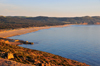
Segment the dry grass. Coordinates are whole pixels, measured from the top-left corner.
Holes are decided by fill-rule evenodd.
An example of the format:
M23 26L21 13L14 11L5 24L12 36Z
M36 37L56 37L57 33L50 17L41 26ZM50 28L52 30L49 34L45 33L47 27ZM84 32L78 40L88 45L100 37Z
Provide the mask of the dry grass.
M17 46L13 45L6 44L2 42L0 42L0 52L6 53L10 52L13 53L15 58L13 59L11 59L11 60L26 64L35 64L33 65L42 64L56 65L69 66L90 66L88 65L87 64L72 60L66 58L56 55L45 52L40 51L36 50L32 50L30 49ZM7 57L2 56L2 54L0 54L0 57L5 58Z

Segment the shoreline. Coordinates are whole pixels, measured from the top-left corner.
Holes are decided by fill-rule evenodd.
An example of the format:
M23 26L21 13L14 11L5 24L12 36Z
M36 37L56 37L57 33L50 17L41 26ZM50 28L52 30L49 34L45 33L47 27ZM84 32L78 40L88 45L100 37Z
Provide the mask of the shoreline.
M20 46L5 44L7 43L0 42L0 51L1 49L0 54L0 60L3 62L1 63L0 64L0 66L1 66L1 65L4 66L4 65L2 65L2 63L5 64L6 61L6 65L5 66L8 66L8 65L11 66L9 65L15 66L19 64L22 66L22 64L24 64L23 66L34 66L32 65L37 66L91 66L89 65L88 64L77 61L62 57L58 55L56 55L46 52L35 50L30 49L21 47ZM9 63L7 63L8 60ZM14 61L16 62L11 62ZM21 64L19 63L23 63ZM27 64L29 65L26 65Z
M0 37L4 39L0 39L0 41L4 42L8 44L15 45L17 45L26 44L24 43L29 44L34 44L34 43L26 41L14 39L10 39L7 37L18 36L16 35L21 35L33 32L44 29L47 29L61 27L59 28L66 27L74 24L67 24L63 25L50 26L36 27L23 28L11 30L5 30L0 32ZM17 41L16 42L16 40L17 40Z
M23 35L23 34L31 33L32 32L38 31L43 29L58 28L59 27L59 28L62 28L62 27L67 27L71 25L86 25L86 24L64 24L64 25L55 25L56 26L28 27L28 28L18 28L18 29L10 29L10 30L4 29L4 30L0 31L0 41L13 45L21 45L21 44L34 44L33 42L23 41L23 40L18 40L18 39L9 39L9 37L12 37L13 36ZM8 39L8 40L4 40L4 39ZM17 42L16 40L18 40ZM1 39L1 38L3 38ZM3 40L2 39L3 39ZM9 40L10 40L10 41ZM12 41L11 41L12 40ZM15 41L14 41L15 40Z
M0 39L0 41L4 42L8 44L14 45L18 45L25 44L25 41L27 45L29 43L33 44L34 44L34 43L21 40L15 41L18 39L10 39L7 37L18 36L16 35L21 35L33 32L44 29L47 29L61 27L59 28L66 27L74 24L67 24L63 25L50 26L36 27L23 28L10 30L5 30L0 32L0 37L4 39ZM5 39L6 39L6 40L5 41ZM8 40L7 41L7 39L8 39ZM9 42L9 40L10 40L10 41Z
M57 25L57 26L46 26L46 27L30 27L30 28L21 28L21 29L7 30L7 31L2 31L2 32L0 32L0 37L7 38L7 39L10 39L7 37L16 36L16 35L22 35L22 34L26 34L26 33L34 32L39 30L42 30L42 29L56 28L56 27L67 27L67 26L73 25L73 24L66 24L66 25ZM52 56L51 58L52 58L51 61L52 59L55 59L56 62L58 62L58 61L56 61L57 60L59 59L59 60L62 60L63 59L65 61L65 59L69 65L75 65L76 66L76 65L81 65L84 66L85 65L85 66L90 66L84 63L78 62L79 61L71 60L71 59L67 59L68 58L61 57L57 55L54 55L46 52L38 51L37 50L30 50L30 49L26 49L26 50L29 50L29 51L35 51L36 53L41 52L41 53L39 53L39 55L42 53L43 53L42 55L45 57L45 59L48 59L49 58L44 56L44 53L49 56L49 54L50 54L50 56ZM11 48L14 46L14 48L18 46L14 46L14 45L19 45L23 43L16 43L16 42L11 42L11 43L10 42L6 44L11 44L11 45L9 45L9 46L12 46ZM36 61L36 63L41 61L40 60ZM39 57L40 58L37 54L36 56L38 56L37 58ZM33 54L33 57L35 54ZM23 49L25 49L24 47ZM56 59L56 57L58 58ZM42 64L44 64L43 62ZM65 62L64 64L66 64ZM22 50L22 47L21 50ZM32 53L32 52L29 52ZM29 55L30 56L31 54ZM21 62L21 61L18 61ZM28 63L31 64L31 63ZM14 33L12 34L12 33ZM53 58L53 57L55 57ZM13 40L13 39L12 39ZM11 43L12 43L12 44ZM8 47L8 46L7 47ZM19 46L18 47L19 47ZM18 48L17 49L18 49ZM16 50L17 51L17 50ZM25 51L25 50L24 51ZM53 56L52 55L53 55ZM4 59L3 59L4 60ZM37 60L37 59L36 59ZM43 59L42 59L43 60ZM30 61L31 62L31 61ZM51 63L51 62L50 62ZM53 63L53 62L52 62Z
M35 27L23 28L11 30L5 30L0 32L0 37L5 38L12 37L13 36L25 34L33 32L44 29L47 29L59 27L66 27L74 24L64 24L66 25L62 25L52 26L47 26L39 27Z
M18 40L18 39L9 39L9 37L12 37L12 36L18 36L19 35L27 34L27 33L35 32L43 29L58 28L59 27L59 28L62 28L62 27L67 27L71 25L84 25L84 24L64 24L64 25L55 25L56 26L28 27L28 28L18 28L18 29L10 29L10 30L4 30L0 32L0 41L7 43L7 44L11 44L11 45L21 45L21 44L35 44L33 42L23 41L23 40ZM8 40L5 40L5 39L8 39ZM1 38L3 38L3 40ZM17 42L16 40L18 40ZM9 40L10 40L10 41ZM14 41L15 40L15 41Z

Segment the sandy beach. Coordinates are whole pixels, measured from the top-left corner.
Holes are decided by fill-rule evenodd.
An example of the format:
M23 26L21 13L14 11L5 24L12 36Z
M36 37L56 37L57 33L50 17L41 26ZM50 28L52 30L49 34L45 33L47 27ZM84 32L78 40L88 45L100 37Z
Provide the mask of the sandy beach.
M59 27L65 27L70 25L67 24L63 25L51 26L39 27L35 27L23 28L11 30L5 30L0 32L0 37L6 38L9 37L13 36L20 35L32 32L38 31L39 30L52 28Z
M17 42L12 40L10 40L10 42L8 37L17 36L15 35L20 35L33 32L44 29L46 29L58 27L66 27L71 25L72 24L68 25L70 24L64 24L66 25L61 25L53 26L49 26L39 27L35 27L23 28L10 30L5 30L0 32L0 37L3 38L8 38L8 40L2 39L4 40L0 40L1 41L8 44L15 45L19 45L24 43L18 41Z

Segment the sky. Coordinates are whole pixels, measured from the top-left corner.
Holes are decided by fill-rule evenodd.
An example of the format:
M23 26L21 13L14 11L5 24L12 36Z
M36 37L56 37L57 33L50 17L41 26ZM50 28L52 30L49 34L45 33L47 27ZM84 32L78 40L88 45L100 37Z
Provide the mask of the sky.
M56 17L75 17L90 16L100 16L100 0L0 0L0 15L5 16L27 16L32 17L41 16Z

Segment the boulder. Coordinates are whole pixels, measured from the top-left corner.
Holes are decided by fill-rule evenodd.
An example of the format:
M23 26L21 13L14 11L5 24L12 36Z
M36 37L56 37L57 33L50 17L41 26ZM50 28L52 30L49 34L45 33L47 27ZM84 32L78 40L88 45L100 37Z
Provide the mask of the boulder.
M14 58L14 57L13 53L7 53L7 58L10 59Z
M6 39L5 43L9 43L8 39L7 41Z
M20 40L15 40L15 42L18 42Z

